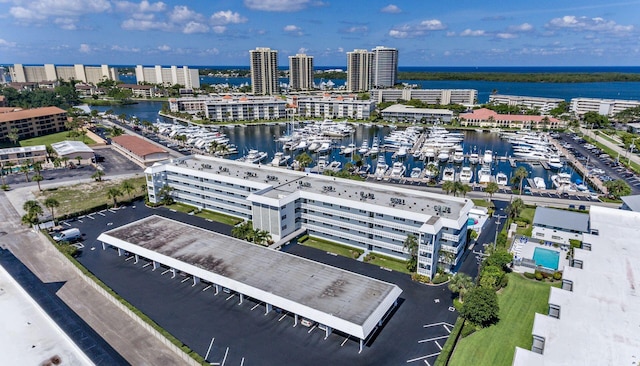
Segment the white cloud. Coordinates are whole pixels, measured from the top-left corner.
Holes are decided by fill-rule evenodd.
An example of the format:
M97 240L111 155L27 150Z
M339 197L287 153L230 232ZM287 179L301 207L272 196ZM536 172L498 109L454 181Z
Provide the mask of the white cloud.
M523 24L511 26L507 27L510 32L529 32L533 31L534 27L531 24L527 23L523 23Z
M580 32L585 31L589 31L601 33L606 33L614 35L627 35L635 30L633 25L621 25L612 20L606 20L600 17L589 18L584 16L576 17L578 16L569 15L558 18L554 18L546 24L546 27L552 29L559 29L572 30Z
M485 36L486 34L487 33L483 30L477 30L465 29L464 31L460 32L459 36L464 37L472 37Z
M202 15L190 9L186 6L182 5L177 5L179 6L175 6L169 15L169 20L174 23L181 24L186 23L190 21L199 21L203 19Z
M311 5L323 5L319 2L312 4L312 0L244 0L244 5L248 8L254 10L266 11L281 12L293 12L301 10Z
M193 21L189 21L184 27L182 32L185 34L204 33L208 32L209 31L209 27L205 24Z
M81 53L90 53L92 51L91 47L87 44L81 44L78 51Z
M7 47L13 47L17 44L14 42L10 42L4 39L1 39L0 37L0 46Z
M107 0L34 0L28 1L12 0L17 6L12 6L9 10L10 16L23 23L42 24L49 18L54 18L53 23L63 29L68 30L75 30L80 17L87 14L98 13L102 13L111 10L111 3ZM8 2L10 1L0 0L0 2Z
M456 36L456 32L452 31L448 31L447 33L446 31L446 36L449 37L451 37Z
M53 23L57 25L61 28L65 30L76 30L77 28L76 23L75 25L76 20L69 18L56 18Z
M138 30L142 31L155 30L159 30L168 31L172 30L172 26L166 22L146 20L126 19L121 25L122 28L126 30Z
M368 27L366 26L352 26L341 30L341 32L346 33L367 33L368 31Z
M212 28L215 34L221 34L225 32L227 28L226 26L213 26Z
M393 4L390 4L388 5L380 10L380 11L384 13L388 13L392 14L401 13L402 11L399 7Z
M166 4L160 1L155 3L150 3L148 0L144 0L139 3L136 3L128 1L116 1L114 2L116 10L128 12L160 12L166 10Z
M495 36L500 39L513 39L518 37L519 36L513 33L501 32L502 33L497 33Z
M395 30L397 29L391 29L388 34L392 37L395 38L407 38L409 35L409 33L405 31Z
M299 27L295 25L287 25L282 29L287 33L293 35L302 36L303 34L302 29Z
M236 12L232 12L230 9L226 11L219 11L211 15L211 19L212 23L218 25L235 24L246 23L247 19Z
M308 51L308 49L303 47L301 48L299 48L297 52L299 54L306 54Z
M433 19L429 20L425 20L420 23L420 27L427 30L442 30L446 29L446 27L440 20L436 19Z
M165 44L165 45L158 46L157 49L161 51L166 52L171 50L171 47Z
M338 47L337 50L337 52L342 53L344 53L344 48L342 47Z
M126 46L113 45L111 48L112 51L123 52L127 52L136 53L140 52L140 48L135 47L133 48Z

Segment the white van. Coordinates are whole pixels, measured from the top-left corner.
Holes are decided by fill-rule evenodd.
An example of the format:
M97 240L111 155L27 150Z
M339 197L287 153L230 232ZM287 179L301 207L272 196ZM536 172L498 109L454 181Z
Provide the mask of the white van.
M81 233L79 229L77 228L72 228L63 231L53 236L53 239L57 242L65 241L70 242L81 238Z

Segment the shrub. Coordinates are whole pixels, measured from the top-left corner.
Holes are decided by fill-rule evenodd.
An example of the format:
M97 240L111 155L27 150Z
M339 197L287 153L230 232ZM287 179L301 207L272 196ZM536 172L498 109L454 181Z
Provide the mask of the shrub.
M471 323L466 323L462 329L460 334L461 338L464 338L474 333L478 328L477 326Z
M526 225L522 225L525 226L532 223L531 222L531 219L527 217L518 217L516 222L518 222L518 226L520 226L520 222L524 223Z
M524 274L525 278L532 279L536 278L535 273L525 272Z
M433 284L440 284L445 282L449 280L449 275L440 273L439 273L435 275L432 281Z
M535 275L535 279L539 281L543 280L544 277L543 276L541 272L537 272L536 270Z
M553 279L556 280L561 280L562 278L562 273L560 272L555 272L553 275Z
M298 243L303 243L309 239L309 235L307 234L306 234L302 236L298 239Z
M0 186L0 190L1 189L4 191L8 191L10 190L10 186L6 184L4 184Z
M508 284L508 276L502 276L502 277L498 285L499 288L503 288L507 286Z
M459 298L455 298L453 301L453 306L455 307L456 311L460 312L462 308L463 304L464 303L460 302Z
M523 221L517 220L519 221L515 221L518 227L522 228L527 226L527 223Z
M582 244L583 243L579 240L573 239L569 239L570 244L571 248L581 248Z
M429 276L413 273L411 276L412 280L417 282L424 283L430 283L430 279Z

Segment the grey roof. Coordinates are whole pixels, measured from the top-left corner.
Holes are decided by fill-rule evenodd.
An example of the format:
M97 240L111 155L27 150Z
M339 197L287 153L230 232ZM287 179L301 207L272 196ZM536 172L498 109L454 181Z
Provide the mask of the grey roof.
M146 256L141 251L127 248L128 243L151 251L150 258L164 263L168 262L152 255L156 253L241 283L237 289L218 281L218 283L260 300L260 294L266 294L323 312L328 317L341 319L364 328L369 328L368 324L372 322L372 315L384 315L380 308L394 302L402 291L395 285L309 260L286 253L270 249L169 219L154 215L101 234L98 240ZM303 315L297 308L291 310ZM283 307L276 302L270 303Z
M555 227L568 230L572 230L584 233L588 231L589 225L589 215L585 213L581 213L545 207L538 207L536 210L533 221L533 225L536 226Z
M640 195L632 195L630 196L625 196L621 197L622 200L624 204L629 210L633 211L640 212Z

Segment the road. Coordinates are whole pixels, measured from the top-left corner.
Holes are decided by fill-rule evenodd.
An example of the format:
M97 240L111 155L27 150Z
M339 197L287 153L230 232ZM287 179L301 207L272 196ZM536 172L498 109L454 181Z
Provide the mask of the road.
M602 137L598 137L593 130L587 129L580 126L580 132L587 136L592 138L598 142L604 145L618 153L625 159L629 159L635 163L640 165L640 157L635 154L629 154L627 150L608 140ZM639 143L636 145L640 145L640 141Z

